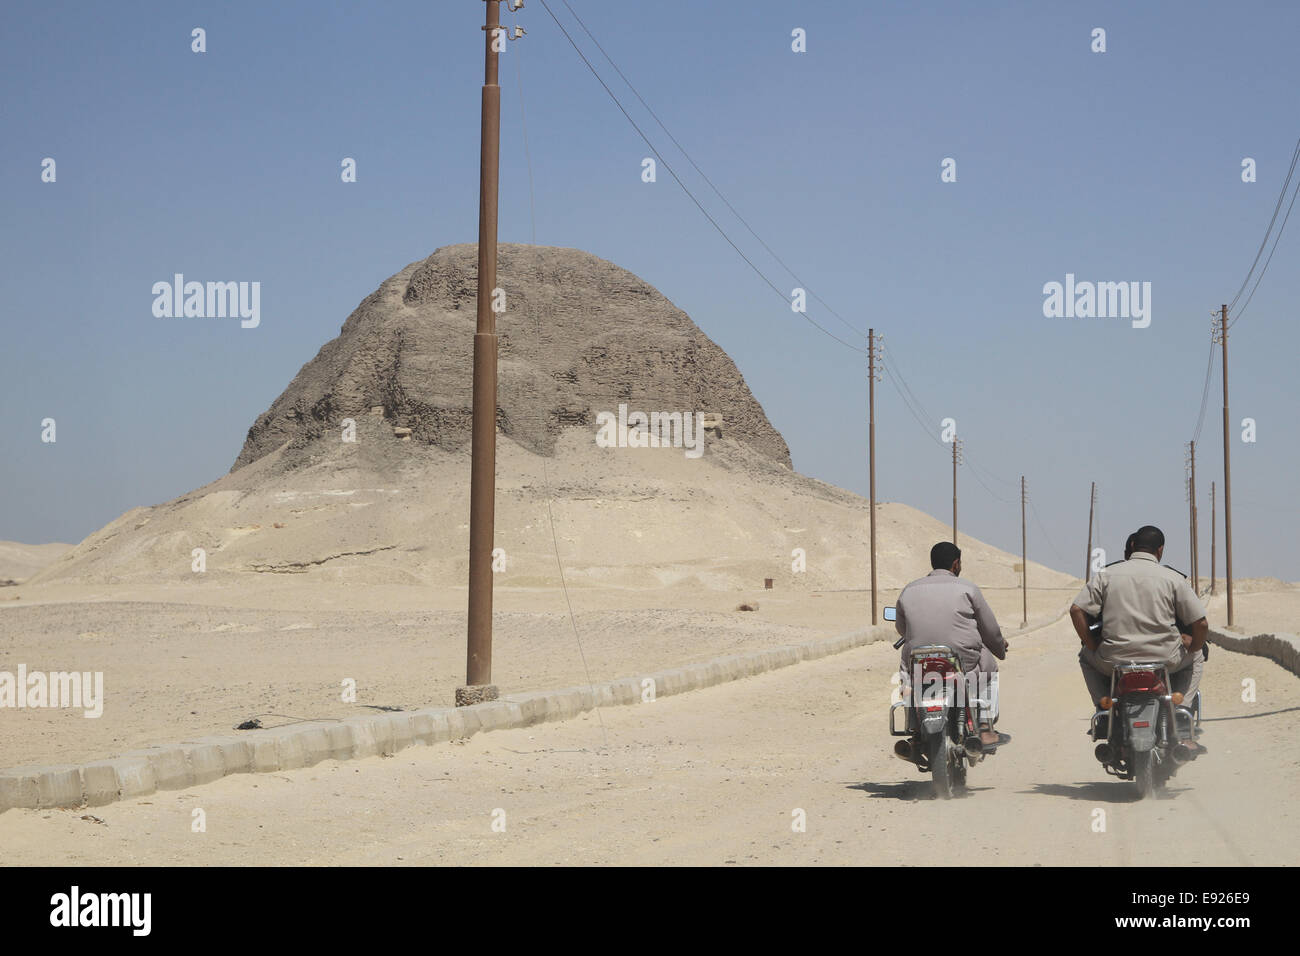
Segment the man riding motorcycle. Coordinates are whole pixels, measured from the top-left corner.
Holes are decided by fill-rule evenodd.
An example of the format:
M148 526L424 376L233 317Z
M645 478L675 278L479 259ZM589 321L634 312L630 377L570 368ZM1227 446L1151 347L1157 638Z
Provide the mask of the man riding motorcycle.
M997 660L1004 659L1009 645L1003 637L992 611L977 585L961 578L961 551L956 545L945 541L934 545L930 555L932 570L930 574L909 583L900 594L896 604L896 630L902 638L901 667L906 677L912 648L932 644L949 646L957 654L969 682L974 676L984 688L993 688L993 700L989 713L981 715L980 742L986 748L996 747L1000 738L991 725L997 720L996 683L991 679L998 671ZM907 741L898 741L898 753L906 757Z
M1209 655L1209 645L1208 640L1202 647L1200 656L1193 655L1193 662L1190 668L1171 675L1172 689L1183 693L1185 700L1190 702L1196 697ZM1190 648L1192 642L1191 625L1179 618L1176 624L1184 647ZM1109 568L1130 559L1134 550L1135 532L1127 537L1122 559L1107 563L1104 567ZM1095 640L1100 641L1100 617L1090 617L1089 626ZM1086 665L1081 647L1080 660L1082 667ZM1085 680L1089 679L1088 671L1085 671Z
M1163 663L1168 669L1171 681L1190 681L1209 633L1205 608L1186 579L1178 572L1159 563L1164 551L1164 534L1155 526L1144 526L1131 536L1132 551L1126 560L1100 570L1082 589L1070 609L1070 616L1083 646L1079 654L1081 668L1094 708L1109 691L1113 666L1118 663L1145 662ZM1101 617L1100 643L1089 629L1089 617ZM1191 622L1189 639L1183 640L1178 622ZM1193 741L1187 742L1194 750L1203 750Z

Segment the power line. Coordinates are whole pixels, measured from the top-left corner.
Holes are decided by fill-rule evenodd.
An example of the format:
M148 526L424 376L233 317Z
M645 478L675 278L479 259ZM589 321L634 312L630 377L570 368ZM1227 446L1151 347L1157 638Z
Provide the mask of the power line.
M843 317L809 287L754 229L694 160L686 149L672 133L623 72L567 0L563 0L566 8L624 83L694 169L750 234L785 271L836 319L865 340L869 336Z
M533 167L531 159L524 104L521 58L517 46L514 58L517 76L523 146L525 154L528 175L530 208L531 234L532 245L536 245L536 211ZM511 14L518 14L513 9Z
M981 486L996 500L1005 504L1015 504L1016 502L1012 499L1002 497L993 491L984 481L980 476L980 470L971 460L967 451L965 463L970 467L972 475ZM986 475L991 478L997 478L991 473L986 471Z
M556 534L552 503L553 493L550 481L546 455L542 453L541 458L548 522L554 555L571 626L589 687L594 692L589 666L578 629ZM520 114L526 163L528 172L532 236L532 242L536 246L536 223L533 168L528 143L525 111L524 106L522 72L520 56L516 51L515 59L520 101ZM608 752L608 734L600 707L594 706L602 734L603 747ZM541 336L541 319L540 312L535 315L535 330L539 344Z
M1204 379L1202 397L1196 426L1194 432L1193 440L1199 440L1207 409L1208 396L1212 377L1215 341L1212 334L1207 360L1207 365Z
M931 416L929 412L908 385L891 351L890 360L893 365L899 381L911 400L923 415L924 419L928 422L936 421ZM933 426L927 425L927 429Z
M885 361L882 349L877 356L879 366L898 394L909 412L921 427L925 434L941 448L944 444L933 432L920 413L915 409L895 378L896 372Z
M1292 197L1285 216L1279 228L1272 247L1262 269L1249 295L1238 311L1236 316L1228 324L1229 329L1233 327L1242 316L1253 298L1270 264L1297 198L1297 194L1300 194L1300 181L1297 181L1296 189L1292 193Z
M898 370L896 360L893 364L898 381L925 420L933 422L933 418L913 392L899 369ZM1018 485L1018 480L1004 479L988 470L984 470L985 476L993 480L1009 485ZM1004 501L1009 500L1000 498L994 493L994 497ZM927 432L933 425L926 425ZM891 362L893 357L891 353ZM967 459L969 464L969 455Z
M1300 159L1300 139L1298 139L1294 150L1289 168L1275 205L1271 219L1252 264L1246 275L1240 288L1228 306L1229 310L1233 309L1248 285L1270 236L1294 174L1297 164ZM1282 231L1279 230L1278 237L1279 239ZM1294 195L1291 203L1294 204ZM1276 240L1273 247L1276 248ZM1232 323L1228 323L1230 328Z
M984 481L980 476L979 471L967 457L965 462L970 468L970 473L991 497L1000 502L1006 504L1015 504L1016 502L1012 499L1005 498L995 493Z
M1026 493L1026 498L1030 507L1031 512L1050 549L1059 561L1066 564L1066 560L1061 554L1055 545L1047 531L1045 525L1038 513L1034 501Z
M791 301L738 246L682 180L640 127L597 71L552 10L546 0L539 1L583 62L649 149L714 228L761 280L789 307ZM849 343L819 323L805 312L798 312L807 322L843 346L863 355L867 355L867 350Z

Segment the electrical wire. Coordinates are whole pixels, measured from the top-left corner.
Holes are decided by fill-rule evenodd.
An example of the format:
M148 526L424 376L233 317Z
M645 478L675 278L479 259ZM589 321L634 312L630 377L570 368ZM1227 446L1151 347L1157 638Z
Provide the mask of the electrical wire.
M1267 270L1279 243L1292 210L1295 204L1297 196L1300 192L1300 181L1297 181L1296 189L1292 191L1292 197L1285 216L1277 232L1273 245L1249 295L1238 311L1236 316L1229 320L1228 327L1230 330L1240 319L1253 298Z
M559 549L553 513L553 494L550 481L546 455L542 453L541 458L548 523L557 567L569 617L589 688L593 696L593 705L601 730L604 750L608 751L608 734L594 688L589 666L576 622L576 617L567 587L567 581ZM515 58L520 97L520 114L526 163L528 168L530 207L532 219L532 244L536 245L536 227L534 179L530 152L528 148L523 92L522 70L517 52ZM535 313L537 341L541 340L541 315Z
M1214 347L1215 343L1212 336L1208 355L1202 395L1198 417L1192 440L1198 442L1202 430L1207 409L1207 404L1213 369Z
M788 307L790 303L788 296L753 262L727 233L683 181L636 122L596 69L552 10L546 0L539 1L586 66L659 162L663 166L718 233L732 248L750 268ZM850 350L865 355L868 351L849 343L804 312L797 313L807 322L829 337Z
M533 167L531 157L526 120L524 98L524 87L522 77L521 54L517 46L514 60L516 68L522 137L528 175L531 231L531 243L536 246L536 216L535 193ZM512 10L512 15L516 15L517 21L517 11Z
M896 391L909 412L921 427L922 431L936 444L942 447L945 443L932 433L931 428L912 405L895 378L895 374L890 365L885 362L883 354L877 354L877 364Z
M727 198L667 127L659 116L640 94L567 0L562 0L566 8L624 83L699 175L750 234L779 265L802 287L806 289L809 295L845 326L865 340L869 340L869 336L844 318L810 288L753 228L745 218Z
M1300 160L1300 139L1298 139L1285 180L1278 196L1270 222L1251 266L1241 286L1228 307L1229 311L1233 309L1243 293L1266 246L1297 165Z
M1032 498L1031 499L1026 492L1026 501L1035 520L1042 534L1050 549L1058 560L1064 565L1068 563L1057 548L1047 531L1045 525L1037 511L1036 506Z

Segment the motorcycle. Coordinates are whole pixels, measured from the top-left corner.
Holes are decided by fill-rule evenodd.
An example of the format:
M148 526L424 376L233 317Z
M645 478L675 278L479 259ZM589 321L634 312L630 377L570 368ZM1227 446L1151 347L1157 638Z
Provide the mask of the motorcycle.
M936 796L947 800L965 786L968 767L973 767L996 749L986 751L980 739L980 714L992 715L996 709L996 674L990 684L974 692L955 652L946 645L931 644L915 647L910 654L911 673L901 678L902 695L891 703L889 721L891 735L908 739L897 741L895 755L915 764L920 772L932 774ZM896 621L896 608L885 607L883 620ZM900 648L904 639L900 637L893 647ZM904 726L898 726L900 713Z
M1199 689L1188 707L1184 705L1183 694L1170 691L1170 675L1165 665L1158 663L1128 663L1114 665L1110 695L1102 698L1101 707L1092 717L1090 735L1097 743L1094 754L1109 774L1135 781L1140 799L1149 797L1165 787L1181 765L1195 759L1199 753L1185 744L1200 732L1202 704Z

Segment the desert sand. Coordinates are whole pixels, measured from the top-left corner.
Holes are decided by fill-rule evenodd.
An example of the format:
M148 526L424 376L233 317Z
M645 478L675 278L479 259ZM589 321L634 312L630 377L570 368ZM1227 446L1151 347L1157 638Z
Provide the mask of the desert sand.
M473 247L454 246L402 269L365 300L251 428L227 475L170 502L132 509L73 547L0 545L0 610L0 670L103 672L105 705L98 719L71 709L6 709L0 715L0 766L76 763L219 732L256 717L265 725L449 704L464 678L469 478L467 345L473 325ZM868 502L801 473L732 361L660 293L614 265L572 250L503 246L502 281L512 304L504 317L496 522L494 681L503 693L569 686L865 628L870 623ZM82 813L12 810L0 816L6 862L901 862L905 853L939 851L938 810L926 807L903 829L903 804L929 793L912 768L891 758L885 711L896 653L884 643L686 696L415 752L266 776L247 776ZM1165 811L1123 806L1128 790L1102 777L1084 737L1085 702L1065 613L1081 580L1030 560L1027 624L1021 628L1020 558L960 534L965 576L982 586L1013 644L1004 711L1016 744L972 774L972 797L944 811L953 832L984 831L958 849L1002 862L1135 862L1124 842L1090 837L1090 808L1116 804L1118 834L1154 827L1159 846L1198 826L1210 842L1174 849L1169 863L1293 861L1298 823L1279 795L1296 790L1296 750L1286 713L1300 704L1296 680L1269 662L1218 652L1207 683L1220 753L1185 771L1190 784ZM929 569L928 549L951 534L950 526L900 502L877 503L880 606ZM618 408L716 414L698 457L682 447L599 447L596 421ZM1293 584L1239 581L1238 625L1295 631L1300 595ZM524 825L494 843L483 820L500 805ZM203 805L214 819L206 837L190 838L188 808ZM810 809L810 833L791 841L790 808ZM1238 701L1242 675L1258 678L1259 702Z
M0 669L103 671L106 701L103 717L88 719L69 709L8 710L0 724L3 766L76 762L230 728L254 716L268 726L294 719L344 716L371 707L449 706L465 675L466 458L385 437L375 454L430 459L398 481L328 461L291 470L293 487L259 490L247 467L166 506L133 511L83 542L0 603ZM507 568L495 576L494 680L505 693L606 680L740 650L794 643L867 626L870 613L866 501L776 466L743 469L724 455L746 456L744 446L716 447L694 462L672 449L621 452L596 448L589 435L574 428L561 437L563 465L503 441L497 527ZM903 504L879 505L880 605L888 604L907 580L928 572L928 548L951 533L949 527ZM965 574L982 586L1009 633L1021 624L1018 560L972 539L963 539ZM1063 613L1079 581L1030 562L1030 622L1041 623ZM209 547L206 572L192 571L192 547ZM808 570L792 572L791 551L805 548ZM571 622L556 560L557 544L574 617ZM342 681L356 681L357 701L342 702ZM555 493L553 543L544 489ZM432 478L448 490L431 496L419 482Z
M610 708L566 722L478 735L461 744L409 749L388 758L326 763L286 773L231 776L208 785L88 810L12 810L0 815L0 842L10 863L209 865L688 864L1050 865L1111 866L1295 865L1300 829L1293 798L1300 784L1300 746L1293 731L1300 681L1270 661L1215 650L1203 687L1207 694L1206 755L1179 771L1165 800L1135 801L1133 784L1104 776L1085 732L1089 707L1073 656L1077 642L1065 621L1016 639L1004 667L1002 730L1013 740L971 771L964 799L934 800L928 779L892 755L885 714L896 657L885 642L651 704ZM1242 678L1256 680L1257 701L1240 701ZM205 811L206 832L193 832L194 810ZM795 810L806 814L806 832L792 831ZM505 832L492 831L495 811L504 811Z
M46 567L73 547L73 545L61 543L53 543L34 545L11 541L0 541L0 587L15 586Z

